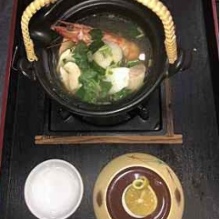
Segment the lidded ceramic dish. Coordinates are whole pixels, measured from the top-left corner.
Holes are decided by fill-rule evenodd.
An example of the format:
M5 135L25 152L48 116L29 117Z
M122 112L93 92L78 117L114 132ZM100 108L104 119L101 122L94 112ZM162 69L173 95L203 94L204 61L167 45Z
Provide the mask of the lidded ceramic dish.
M153 219L181 219L183 214L184 206L184 196L181 184L178 178L174 172L166 163L155 157L147 154L137 153L132 153L123 155L113 160L103 168L96 181L93 193L93 203L94 209L97 219L130 219L134 218Z

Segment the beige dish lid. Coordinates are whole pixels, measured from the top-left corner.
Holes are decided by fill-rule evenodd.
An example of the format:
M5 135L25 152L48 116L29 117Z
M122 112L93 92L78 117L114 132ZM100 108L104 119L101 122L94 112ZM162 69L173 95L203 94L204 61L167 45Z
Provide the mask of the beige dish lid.
M103 168L98 177L93 190L93 206L97 219L124 219L139 218L137 217L131 217L131 215L127 213L125 208L123 207L122 198L124 191L134 180L141 176L144 176L148 178L151 187L157 196L158 202L157 208L152 214L141 218L152 219L156 218L158 219L162 218L173 219L181 219L184 211L184 196L181 184L178 178L172 169L164 162L156 157L142 153L132 153L123 155L114 159Z

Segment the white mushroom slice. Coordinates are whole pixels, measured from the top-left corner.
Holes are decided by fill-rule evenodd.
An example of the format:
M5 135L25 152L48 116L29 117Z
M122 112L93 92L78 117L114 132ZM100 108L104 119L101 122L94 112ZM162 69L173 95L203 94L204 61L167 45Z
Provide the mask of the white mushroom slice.
M112 87L110 91L109 90L109 94L113 94L118 92L122 90L124 88L128 86L129 82L129 68L123 67L117 67L119 68L114 68L108 71L108 73L106 75L106 81L108 81L112 83Z
M132 90L133 91L138 90L143 84L145 76L146 68L144 64L140 64L130 68L129 75L129 80L128 89Z
M68 90L72 92L76 92L81 86L81 84L79 82L79 78L81 74L81 70L79 68L75 63L71 62L67 62L64 66L60 68L60 70L61 78L65 86Z
M112 52L112 56L114 63L117 63L121 61L123 57L123 53L122 50L116 43L105 41L106 44L110 47Z

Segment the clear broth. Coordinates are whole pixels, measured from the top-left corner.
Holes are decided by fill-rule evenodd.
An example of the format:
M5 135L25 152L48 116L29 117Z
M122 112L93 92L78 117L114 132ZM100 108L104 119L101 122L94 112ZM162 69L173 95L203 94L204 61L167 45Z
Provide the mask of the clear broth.
M147 79L147 75L149 74L151 65L152 65L152 48L149 40L146 33L134 22L124 17L108 13L102 13L88 16L78 20L77 21L76 23L78 23L90 26L96 29L100 29L103 31L115 34L119 37L122 37L135 43L140 49L140 54L142 58L141 61L146 67L145 77L144 81L148 80ZM103 105L110 104L113 102L111 101L104 101L100 102L101 101L94 103L98 105ZM133 94L138 91L134 91L130 94L129 94L121 99L119 100L125 99L132 94ZM71 93L72 92L66 91L70 94L68 95L73 95L76 97L76 95ZM80 99L78 96L77 98Z

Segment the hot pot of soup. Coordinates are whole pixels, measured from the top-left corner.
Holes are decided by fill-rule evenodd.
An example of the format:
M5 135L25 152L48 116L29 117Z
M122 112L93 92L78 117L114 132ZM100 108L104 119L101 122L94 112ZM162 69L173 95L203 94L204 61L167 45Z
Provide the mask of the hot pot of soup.
M72 112L89 119L93 119L97 121L114 121L108 118L123 118L124 115L139 107L160 84L165 78L170 76L182 69L184 64L184 57L183 52L179 49L173 53L177 52L177 58L170 61L166 51L170 49L171 57L172 57L172 40L175 41L175 35L166 41L171 44L166 46L165 42L170 30L164 29L165 22L163 23L156 13L142 4L132 0L94 0L76 1L60 1L55 4L40 11L30 20L30 35L35 45L36 59L30 60L32 72L45 90L51 97ZM172 29L173 22L171 16L171 28Z

